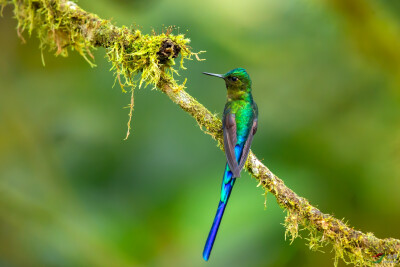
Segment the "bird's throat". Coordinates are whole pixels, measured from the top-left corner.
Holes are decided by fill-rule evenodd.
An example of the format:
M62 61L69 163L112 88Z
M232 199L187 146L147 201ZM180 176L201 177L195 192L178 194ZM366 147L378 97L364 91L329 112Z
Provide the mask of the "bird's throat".
M233 90L228 88L227 93L228 101L243 100L251 102L253 101L252 95L250 91L246 91L238 90L237 89Z

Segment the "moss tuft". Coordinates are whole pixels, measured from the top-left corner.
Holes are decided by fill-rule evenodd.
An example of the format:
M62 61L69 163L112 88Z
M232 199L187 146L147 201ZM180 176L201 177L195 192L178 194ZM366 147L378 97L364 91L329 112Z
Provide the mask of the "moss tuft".
M314 251L324 252L322 249L329 244L331 244L335 255L334 260L334 265L337 266L340 259L347 264L352 264L356 266L375 266L376 262L375 255L378 255L377 250L373 250L363 247L362 242L364 237L361 233L350 228L344 223L338 225L336 219L330 216L317 212L308 212L302 213L302 207L298 210L287 210L287 214L284 225L286 229L285 234L285 239L289 238L291 244L297 237L301 237L300 232L308 233L308 237L303 238L308 242L309 248ZM376 238L372 233L368 233L367 236L372 243ZM394 265L397 261L386 261L390 266ZM395 251L388 251L388 255L397 255ZM315 220L318 220L319 227L316 227ZM311 216L308 214L314 214L315 218ZM395 240L393 240L393 246L395 246Z
M184 69L184 61L194 55L199 60L198 53L193 53L188 45L190 40L181 35L174 35L169 27L165 33L157 35L154 31L151 35L124 26L120 28L114 26L110 21L104 20L79 8L74 2L62 0L58 1L50 0L14 0L10 1L0 0L1 8L8 3L14 4L14 13L18 23L18 35L24 40L22 33L27 31L30 36L35 33L40 41L40 48L42 52L42 60L44 65L43 50L49 50L57 56L68 56L68 50L76 50L92 67L96 66L91 51L96 47L101 46L106 48L108 58L112 65L112 69L115 73L116 79L119 83L123 92L130 92L131 96L127 136L129 136L134 103L134 90L136 86L151 85L155 88L159 85L162 77L168 80L175 90L184 89L184 83L179 85L173 77L179 74L174 67L175 63L174 59L180 54L180 68Z

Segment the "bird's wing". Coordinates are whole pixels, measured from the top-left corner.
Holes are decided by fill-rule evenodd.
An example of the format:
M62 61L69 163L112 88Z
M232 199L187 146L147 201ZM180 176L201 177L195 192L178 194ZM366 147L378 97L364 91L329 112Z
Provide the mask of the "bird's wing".
M225 116L223 126L224 144L225 152L228 164L229 167L233 175L233 177L239 177L240 175L240 170L238 166L238 162L235 155L235 148L237 140L236 131L236 124L235 115L231 113L227 113Z
M239 168L239 172L243 168L248 156L248 155L251 145L253 137L257 130L258 124L258 119L254 119L252 126L252 128L250 129L248 137L246 141L243 149L242 154L238 168Z

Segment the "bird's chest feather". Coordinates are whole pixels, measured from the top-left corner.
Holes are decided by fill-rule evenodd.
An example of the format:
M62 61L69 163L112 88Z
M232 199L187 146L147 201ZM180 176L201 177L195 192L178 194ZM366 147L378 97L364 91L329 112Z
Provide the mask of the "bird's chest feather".
M240 100L236 101L232 101L230 107L230 113L235 114L236 128L237 139L238 143L241 143L245 141L248 135L250 129L252 125L253 117L254 116L253 111L252 105L247 101L243 100Z

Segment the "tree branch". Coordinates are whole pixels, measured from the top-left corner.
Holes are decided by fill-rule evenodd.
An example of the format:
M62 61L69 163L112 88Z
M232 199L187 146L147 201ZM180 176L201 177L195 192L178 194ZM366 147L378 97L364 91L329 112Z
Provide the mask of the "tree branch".
M134 78L136 74L141 74L140 83L152 84L157 87L186 112L194 118L202 129L216 140L223 150L222 125L220 120L183 89L185 84L179 86L173 77L174 58L181 54L181 67L184 59L190 59L190 55L195 55L186 44L190 41L181 35L175 36L169 32L158 35L142 35L139 30L134 31L125 27L120 28L113 25L111 23L81 9L73 2L62 0L30 0L10 1L0 0L2 7L9 3L14 4L14 12L18 22L18 33L28 30L31 34L35 29L41 42L41 48L48 47L59 55L67 56L67 48L71 48L76 50L87 59L86 55L90 55L90 49L99 46L106 48L110 60L116 73L116 78L122 86L127 85L132 87L131 112L133 108L133 89L136 84ZM251 151L246 164L247 171L256 179L266 192L271 192L276 198L279 205L287 211L285 222L286 232L290 237L292 241L297 237L300 225L310 232L310 248L315 250L328 243L332 244L335 251L335 265L339 258L358 265L374 265L374 256L380 253L397 257L397 261L400 254L400 240L392 238L379 239L371 233L363 233L354 229L342 221L322 212L313 206L304 198L300 197L289 188L260 161Z
M400 255L400 240L391 238L383 239L378 239L371 233L365 234L347 225L342 221L322 212L313 206L304 198L299 196L284 184L284 182L275 175L250 151L246 166L247 170L259 183L265 190L271 192L276 198L279 205L283 208L287 210L288 214L285 220L286 233L290 235L292 241L298 236L299 224L310 231L310 248L316 250L325 243L331 243L335 249L336 257L336 263L338 258L357 264L366 265L372 265L375 255L382 253L386 255ZM183 90L176 91L172 89L167 81L161 81L159 87L173 102L177 104L185 111L195 118L200 127L204 127L206 132L212 136L218 143L220 148L222 148L223 137L222 136L222 124L220 120L191 96Z

